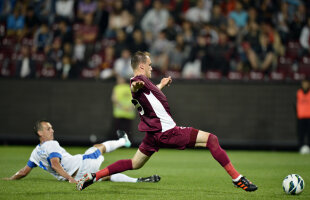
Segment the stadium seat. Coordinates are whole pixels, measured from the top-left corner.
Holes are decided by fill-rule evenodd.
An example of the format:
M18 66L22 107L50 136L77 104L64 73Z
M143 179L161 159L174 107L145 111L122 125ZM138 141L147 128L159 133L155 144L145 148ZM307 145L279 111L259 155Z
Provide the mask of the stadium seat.
M80 74L81 78L89 79L87 78L95 78L97 75L97 69L95 68L83 68L81 72L81 76Z
M289 41L286 46L286 56L289 57L294 60L294 59L298 59L301 48L300 43L297 41Z
M285 79L285 74L282 72L276 71L272 71L270 74L270 79L273 80L280 81Z
M310 57L305 57L307 56L303 57L302 57L301 61L299 63L298 71L300 74L304 74L306 77L310 77Z
M43 78L55 78L56 76L56 70L52 67L43 67L40 72L39 76Z
M252 71L249 73L249 79L252 80L263 80L264 78L264 74L262 72Z
M243 78L243 74L240 72L234 72L232 71L228 73L227 78L230 80L242 80Z
M170 70L166 72L166 75L167 77L170 76L174 79L175 78L180 78L181 76L181 72L177 71Z
M222 78L222 73L220 71L214 70L211 70L207 71L205 75L206 79L211 80L218 80Z
M293 70L293 62L292 58L283 56L281 56L278 58L278 62L277 71L284 74L287 77L291 77L294 71Z

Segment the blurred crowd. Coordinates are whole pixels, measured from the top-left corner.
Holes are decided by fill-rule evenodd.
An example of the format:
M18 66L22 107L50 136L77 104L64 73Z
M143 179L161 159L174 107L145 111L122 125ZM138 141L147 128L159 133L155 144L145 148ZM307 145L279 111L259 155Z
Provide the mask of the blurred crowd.
M150 51L152 58L153 76L170 75L177 78L238 79L246 78L283 80L288 78L293 79L307 78L310 74L310 1L302 0L125 0L0 0L0 77L37 78L52 78L67 79L82 78L108 79L119 76L127 79L133 75L130 65L130 56L137 51Z

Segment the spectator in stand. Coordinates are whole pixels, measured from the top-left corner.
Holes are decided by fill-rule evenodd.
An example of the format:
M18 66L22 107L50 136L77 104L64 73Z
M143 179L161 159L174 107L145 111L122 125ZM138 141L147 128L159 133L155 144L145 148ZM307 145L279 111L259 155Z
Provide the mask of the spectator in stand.
M220 71L223 75L227 75L229 70L230 70L230 62L234 60L234 53L235 51L233 47L229 44L228 37L226 33L220 30L219 35L219 42L216 44L211 44L207 46L207 53L205 57L204 57L202 61L203 65L202 70L204 72L207 70L215 70Z
M73 22L75 16L74 15L74 0L56 0L55 5L56 22L61 20L65 20L69 22Z
M5 21L5 20L10 13L14 10L16 2L16 0L0 0L0 21Z
M205 9L205 7L204 0L197 0L196 5L196 6L190 8L185 14L185 19L192 23L192 24L197 28L202 24L210 21L211 15L212 3L211 4L211 9Z
M156 71L156 70L164 75L167 70L168 70L169 62L168 55L172 48L172 46L171 42L167 39L165 31L161 31L158 35L157 37L150 48L150 52L152 56L152 62L153 70Z
M227 25L227 29L226 30L229 41L234 42L232 43L237 43L238 41L237 42L240 32L240 31L239 27L235 24L235 21L233 19L229 18L228 21Z
M75 32L75 37L79 37L82 38L83 42L86 46L85 55L86 58L90 58L93 55L94 51L95 43L97 38L98 32L98 28L93 22L93 14L89 13L85 15L84 16L84 23L79 25L79 26Z
M72 63L75 73L76 76L79 76L80 72L83 68L87 66L85 55L86 50L86 46L81 37L76 37L74 41L73 52L72 59Z
M184 40L184 36L182 34L178 34L174 43L172 49L169 53L169 71L181 72L184 63L188 57L191 49L190 46L191 45L187 45Z
M287 43L289 38L289 31L290 33L289 26L289 21L288 10L288 6L286 2L282 2L281 5L280 9L273 17L273 21L275 25L276 23L276 27L279 32L281 39L283 43Z
M272 66L275 55L273 47L270 43L268 35L264 34L260 34L259 40L260 42L258 48L255 50L248 47L249 48L245 50L252 69L258 71L260 71L266 73L270 72L270 71L272 68Z
M21 55L20 59L17 60L16 67L16 77L21 78L35 78L36 74L36 70L35 63L32 59L30 55L30 50L28 46L22 46L21 51Z
M176 24L174 18L170 16L167 23L167 26L164 30L166 34L168 40L171 41L175 41L176 39L177 34L181 32L181 28Z
M190 22L186 21L183 21L182 26L182 30L184 37L185 43L190 44L194 43L196 39L195 38L195 33Z
M31 6L29 6L26 11L25 19L26 31L28 36L32 38L33 36L33 34L38 27L39 23L40 25L40 20L38 18L35 14L34 12L34 8Z
M48 25L46 23L42 23L35 33L34 36L34 47L36 50L37 51L42 52L47 45L50 45L53 39L53 35L50 31Z
M222 30L220 31L224 31L226 30L227 22L227 18L223 15L220 5L216 4L213 6L212 13L210 21L210 24L214 27L218 27L218 29Z
M238 27L241 28L245 27L247 23L248 18L248 14L243 8L242 2L238 1L236 3L236 6L234 10L229 13L229 18L232 18L235 22Z
M62 63L61 70L59 72L60 78L64 80L69 78L70 76L70 72L72 67L71 64L71 58L69 56L65 55L62 58Z
M85 15L84 14L83 22L77 29L75 32L75 37L81 37L86 44L94 44L96 40L98 33L98 27L93 23L94 19L93 18L93 14L89 13Z
M54 38L58 38L62 41L61 42L63 46L65 43L72 43L73 41L73 34L71 28L68 26L66 21L63 20L59 22L57 28L54 32Z
M197 36L197 42L192 48L188 59L186 62L182 71L182 77L187 78L199 78L201 77L202 67L205 63L202 64L203 58L205 58L207 54L207 50L206 52L207 46L207 39L203 34L202 36L201 34Z
M166 28L169 16L169 13L167 9L163 7L162 2L159 0L154 0L153 5L153 7L149 10L147 12L144 16L141 22L141 26L143 31L146 32L150 32L153 34L153 38L155 37L156 39L157 34L162 30Z
M110 11L108 26L108 28L106 32L106 37L109 38L115 38L116 34L116 32L118 29L122 29L129 25L130 21L129 18L130 15L128 11L123 8L123 2L120 0L115 0L113 3L113 8L111 13Z
M79 0L78 4L77 15L78 18L83 19L83 16L86 14L94 14L96 10L97 6L97 1L91 0Z
M136 29L133 33L133 39L129 46L129 48L132 54L138 51L140 51L144 52L148 50L148 45L145 43L144 38L143 32L139 29Z
M55 0L35 0L37 1L32 1L32 4L34 8L35 16L36 16L40 19L41 23L43 21L48 22L50 25L54 23L55 14L55 10L54 8L55 4Z
M123 49L127 48L128 44L128 40L127 36L123 30L122 29L118 29L116 32L116 42L114 46L115 52L115 57L117 58L121 56L121 53Z
M13 13L8 15L6 23L7 29L7 35L10 36L17 36L21 37L23 34L24 29L25 25L25 18L22 14L20 9L16 8L15 8L13 12Z
M258 12L258 16L260 16L259 19L262 20L258 22L270 22L272 21L272 17L276 11L280 6L274 1L268 0L262 0L261 4L257 6Z
M95 13L94 22L98 27L99 28L98 35L98 39L102 39L102 38L104 35L108 26L109 17L109 13L106 8L107 6L107 5L106 1L97 1L97 9Z
M113 46L107 46L104 51L104 53L101 66L99 70L99 77L102 79L108 79L113 77L114 73L113 74L113 69L115 58L115 51Z
M247 9L248 17L247 24L251 23L252 22L258 23L260 22L257 16L257 12L255 8L253 7L249 7L251 8Z
M121 53L121 57L116 59L114 63L114 71L116 75L116 76L121 77L127 80L129 80L132 76L133 78L133 71L131 67L131 54L129 50L130 49L123 49Z
M55 38L51 46L47 52L46 55L46 60L53 66L56 71L57 74L59 75L63 69L62 70L63 65L62 63L63 51L61 47L61 40L59 38Z
M285 52L285 49L281 41L280 35L279 34L276 29L272 28L275 26L270 23L272 22L266 22L261 24L261 29L262 33L266 34L268 36L270 44L272 44L274 51L275 55L278 56L283 56Z
M201 29L200 34L205 36L207 40L207 44L217 44L219 40L219 37L217 31L208 23L206 23L203 27L203 29Z
M310 17L307 18L307 23L302 29L299 40L303 50L302 54L305 56L309 56L310 54Z
M307 22L307 18L306 9L305 5L302 3L301 2L298 6L297 10L294 13L292 21L289 25L290 35L290 40L294 41L298 41L301 33L301 31L303 27Z
M134 12L132 13L135 20L135 27L139 28L140 30L141 28L141 22L144 16L146 11L145 10L145 6L144 8L143 2L142 0L139 0L135 1L135 3Z

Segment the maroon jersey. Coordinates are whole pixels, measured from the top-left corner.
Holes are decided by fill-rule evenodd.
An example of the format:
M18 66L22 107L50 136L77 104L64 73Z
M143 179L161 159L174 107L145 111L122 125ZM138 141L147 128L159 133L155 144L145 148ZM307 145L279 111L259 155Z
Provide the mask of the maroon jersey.
M139 75L131 79L130 84L135 81L144 81L144 86L136 92L132 92L132 98L133 96L132 102L135 106L139 113L141 120L138 127L139 131L146 132L164 132L171 129L175 127L176 125L170 114L170 110L166 96L162 92L159 88L150 81L147 77L143 75Z

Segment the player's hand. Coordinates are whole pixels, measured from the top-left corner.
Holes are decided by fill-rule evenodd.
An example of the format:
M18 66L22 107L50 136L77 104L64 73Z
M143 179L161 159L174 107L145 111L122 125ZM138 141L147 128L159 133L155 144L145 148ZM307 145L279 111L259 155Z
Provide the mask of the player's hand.
M5 181L13 180L11 178L7 177L3 178L1 179L3 180L7 180Z
M78 183L74 178L70 178L68 181L70 182L68 183L73 183L77 184Z
M144 87L144 82L142 81L136 81L132 83L131 84L131 88L132 92L136 92L143 87Z
M163 78L160 83L160 84L157 85L158 88L161 89L165 87L166 86L170 86L171 82L172 84L172 79L170 75L169 77L165 78Z

